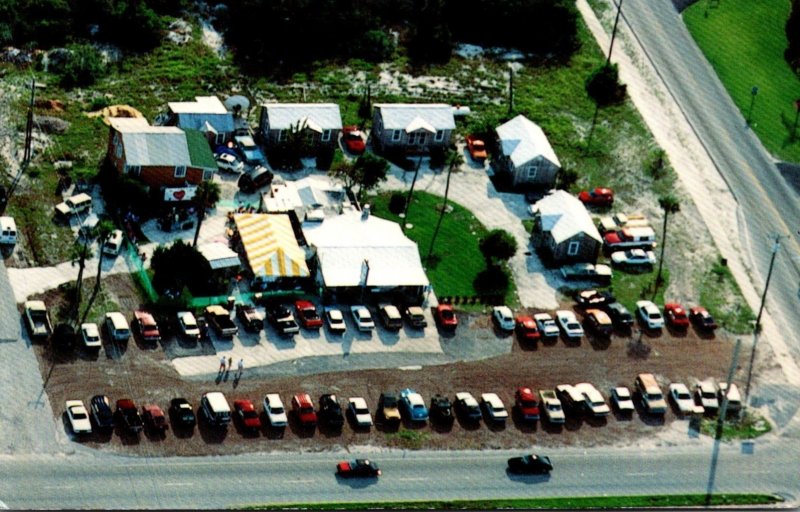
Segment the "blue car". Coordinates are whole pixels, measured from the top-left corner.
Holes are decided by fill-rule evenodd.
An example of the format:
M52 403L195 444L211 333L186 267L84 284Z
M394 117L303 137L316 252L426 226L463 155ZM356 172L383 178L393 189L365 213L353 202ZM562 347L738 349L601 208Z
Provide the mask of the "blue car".
M408 417L411 421L420 422L428 421L429 414L428 410L421 395L410 388L406 388L400 392L400 402Z
M239 152L246 163L254 165L260 165L265 163L265 158L264 154L258 145L257 146L252 137L248 136L236 136L234 139Z

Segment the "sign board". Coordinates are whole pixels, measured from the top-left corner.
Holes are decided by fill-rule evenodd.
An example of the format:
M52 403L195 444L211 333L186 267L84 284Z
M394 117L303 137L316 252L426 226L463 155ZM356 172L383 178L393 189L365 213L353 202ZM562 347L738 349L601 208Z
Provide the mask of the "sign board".
M189 187L171 188L164 188L164 201L179 202L192 200L195 196L197 188L196 186L187 186Z

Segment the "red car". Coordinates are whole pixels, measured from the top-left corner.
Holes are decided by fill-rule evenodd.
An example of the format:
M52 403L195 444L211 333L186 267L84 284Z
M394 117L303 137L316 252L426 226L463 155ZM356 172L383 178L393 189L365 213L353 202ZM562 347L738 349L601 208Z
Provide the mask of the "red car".
M292 409L300 425L306 427L314 427L317 423L317 417L312 400L309 394L305 393L300 393L293 396L292 401Z
M525 387L519 387L515 393L515 400L516 406L523 420L528 421L535 421L539 419L539 404L531 388Z
M258 431L261 427L261 421L258 413L252 401L245 399L234 400L234 411L243 428L253 431Z
M487 157L487 153L486 148L484 141L478 138L473 135L468 135L465 140L467 145L468 151L472 159L477 162L481 162L485 161Z
M142 407L142 416L145 424L149 429L163 432L168 429L168 424L165 415L160 407L154 404L148 404L143 406Z
M690 309L689 316L690 319L698 329L711 331L715 330L718 326L714 319L703 306L697 306Z
M540 339L541 334L534 319L529 316L520 316L515 319L517 336L519 342L535 342Z
M342 138L345 146L348 152L359 155L365 153L365 142L361 130L356 125L349 125L351 126L346 126L342 129L343 134Z
M458 321L452 306L448 304L441 304L436 307L434 315L436 322L443 328L454 329L458 326Z
M134 313L134 320L133 325L134 329L139 335L143 341L150 343L156 344L161 341L160 330L152 314L142 310L136 310Z
M598 187L591 191L581 191L578 196L579 200L586 205L602 207L609 207L613 205L614 199L614 192L611 188Z
M321 328L323 324L322 319L317 312L313 303L306 300L298 300L293 304L296 310L296 314L302 326L307 329L317 329Z
M689 319L686 311L680 304L674 303L666 303L664 307L666 321L669 327L680 329L686 329L689 325Z

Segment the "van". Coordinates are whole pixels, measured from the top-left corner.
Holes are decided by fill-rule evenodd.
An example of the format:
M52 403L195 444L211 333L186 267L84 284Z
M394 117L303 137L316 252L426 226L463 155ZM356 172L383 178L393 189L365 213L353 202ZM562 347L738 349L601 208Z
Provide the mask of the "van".
M651 414L666 414L667 405L661 390L653 374L647 373L637 375L635 382L635 388L640 393L645 410Z
M84 213L92 209L92 197L85 193L80 193L69 198L55 206L56 213L66 218L76 214Z
M388 304L389 305L382 305L379 309L379 315L385 328L391 330L398 330L402 328L402 318L398 309L396 306Z
M202 395L200 407L203 415L208 423L213 426L220 427L227 427L231 420L231 410L226 398L222 392L207 392Z
M623 228L622 230L614 232L608 232L603 235L605 248L608 250L615 250L639 248L647 250L651 250L655 248L656 244L655 231L650 227L637 227L633 228Z
M119 254L123 241L123 235L121 230L114 230L106 240L103 245L102 250L103 253L108 255L115 256Z
M13 245L17 243L17 230L14 218L7 216L2 216L0 219L0 244L4 244Z
M585 411L585 398L581 392L572 385L565 384L556 387L556 397L558 398L565 410L579 414Z
M111 312L105 314L105 323L108 334L114 341L127 341L130 336L130 329L128 323L122 313L118 312Z

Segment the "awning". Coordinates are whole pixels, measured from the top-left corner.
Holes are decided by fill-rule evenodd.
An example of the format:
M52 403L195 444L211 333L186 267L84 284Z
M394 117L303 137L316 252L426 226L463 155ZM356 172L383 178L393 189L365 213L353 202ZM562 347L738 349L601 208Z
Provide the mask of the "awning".
M213 270L224 268L239 268L241 264L238 254L222 243L215 242L198 246L198 250L205 258L209 263Z
M288 215L252 214L235 214L234 218L245 252L250 267L255 276L270 277L308 277L310 273L305 260L305 253L297 242Z

